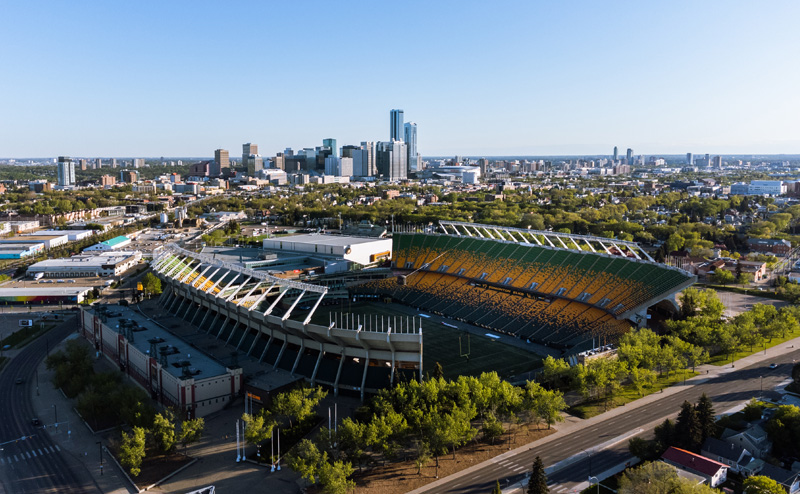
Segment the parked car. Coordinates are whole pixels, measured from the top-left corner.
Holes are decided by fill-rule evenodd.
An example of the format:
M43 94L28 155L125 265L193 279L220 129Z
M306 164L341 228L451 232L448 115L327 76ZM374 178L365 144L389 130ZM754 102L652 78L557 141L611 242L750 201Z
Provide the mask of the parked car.
M776 369L778 366L778 364L774 363L773 363L769 365L769 368L772 369Z

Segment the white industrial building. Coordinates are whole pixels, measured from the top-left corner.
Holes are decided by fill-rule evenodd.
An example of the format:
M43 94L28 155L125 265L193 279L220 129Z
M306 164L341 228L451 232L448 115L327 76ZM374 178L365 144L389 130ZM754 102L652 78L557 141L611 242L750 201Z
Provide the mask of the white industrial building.
M45 236L66 235L69 242L70 241L77 241L82 240L91 236L96 233L94 230L41 230L28 234L34 236Z
M20 240L22 242L42 242L47 250L56 247L67 244L69 241L68 235L62 233L53 235L39 234L23 235L15 238Z
M310 234L268 239L263 240L263 248L269 250L285 251L312 254L323 256L334 256L363 265L371 265L384 259L391 257L392 247L392 240L388 239L356 237L350 236Z
M50 259L33 264L27 269L27 273L30 277L42 272L44 278L108 277L118 276L138 264L142 256L140 251L120 251L116 252L83 253L68 258Z

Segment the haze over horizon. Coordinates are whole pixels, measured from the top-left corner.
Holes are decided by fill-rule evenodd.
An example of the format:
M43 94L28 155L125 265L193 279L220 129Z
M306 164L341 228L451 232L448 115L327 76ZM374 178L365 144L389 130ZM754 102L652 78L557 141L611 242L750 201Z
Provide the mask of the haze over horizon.
M255 142L266 157L286 148L317 147L325 137L335 137L340 145L389 139L389 109L403 108L406 120L419 125L419 152L424 156L609 155L614 145L641 154L800 154L800 99L795 96L800 70L793 62L800 46L794 20L800 17L800 4L789 1L770 3L769 8L748 2L673 2L666 4L631 2L548 4L541 2L406 2L401 6L371 2L241 3L232 6L208 2L174 3L142 2L122 4L86 1L14 3L3 6L5 34L0 50L6 74L0 81L0 156L11 158L54 156L210 156L217 147L238 155L244 142Z

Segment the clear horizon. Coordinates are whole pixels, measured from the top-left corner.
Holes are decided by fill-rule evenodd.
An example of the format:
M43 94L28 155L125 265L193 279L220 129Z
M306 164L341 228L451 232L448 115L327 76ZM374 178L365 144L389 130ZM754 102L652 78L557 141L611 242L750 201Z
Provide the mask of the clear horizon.
M782 0L765 6L742 1L621 2L552 4L541 2L405 2L402 7L383 3L310 1L302 4L246 2L231 5L208 2L140 2L123 4L94 1L62 2L53 1L4 5L5 39L0 52L6 71L0 82L0 154L14 160L35 156L211 156L216 148L228 149L235 158L245 142L255 143L264 157L286 149L320 146L323 138L336 137L338 146L389 139L389 110L399 107L419 128L419 152L424 156L599 156L632 148L637 155L721 154L755 155L800 154L800 99L795 96L800 69L793 63L800 41L793 22L800 17L800 3Z

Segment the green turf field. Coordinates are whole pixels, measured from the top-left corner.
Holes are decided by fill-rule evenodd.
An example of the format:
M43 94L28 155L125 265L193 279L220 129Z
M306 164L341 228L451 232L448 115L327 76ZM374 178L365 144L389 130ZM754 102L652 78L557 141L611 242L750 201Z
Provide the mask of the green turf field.
M425 372L432 372L437 361L441 364L446 378L454 378L460 375L476 375L486 371L497 371L500 376L505 378L539 368L542 358L538 355L523 349L501 343L485 336L472 334L442 325L439 319L434 316L435 320L422 318L423 344L423 366ZM354 303L345 302L341 305L319 306L312 319L312 324L328 325L330 313L366 315L404 318L415 312L410 312L403 306L378 302L362 302ZM468 352L470 357L460 356Z

